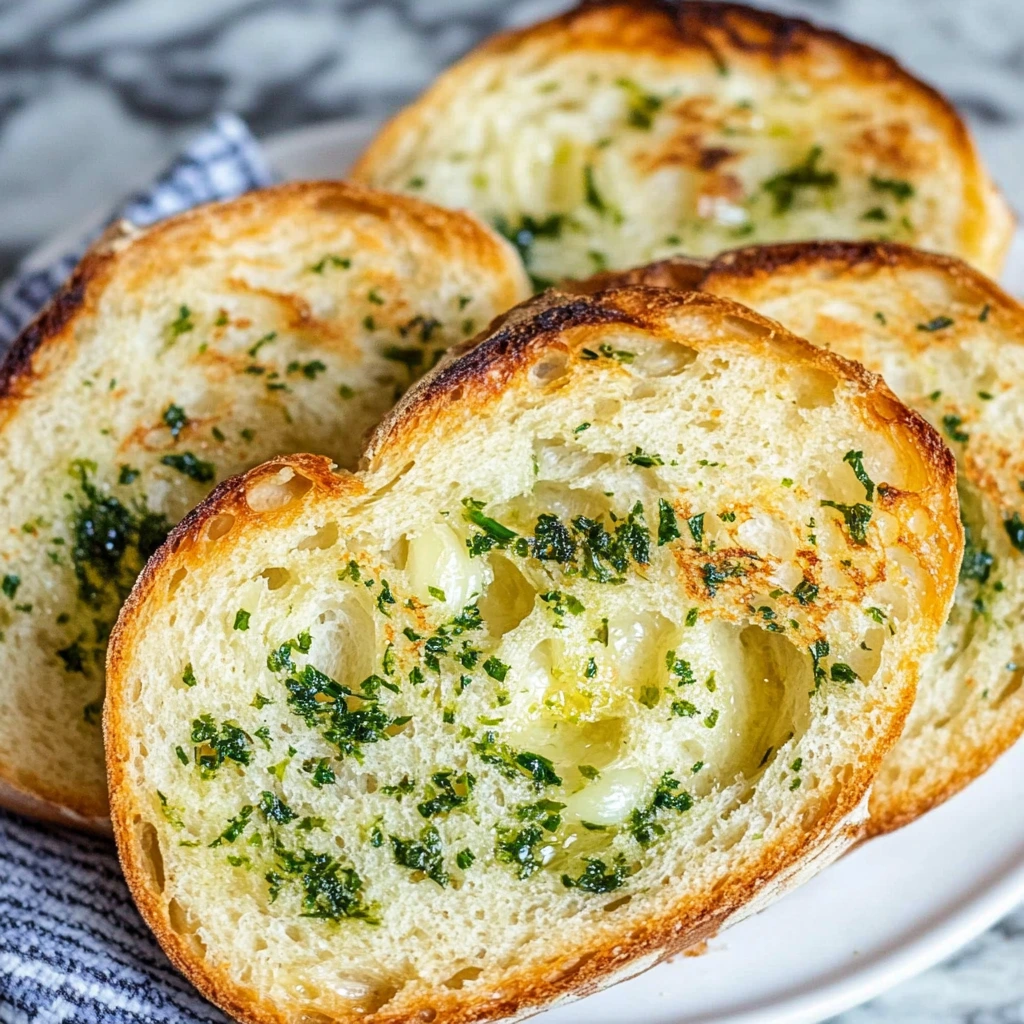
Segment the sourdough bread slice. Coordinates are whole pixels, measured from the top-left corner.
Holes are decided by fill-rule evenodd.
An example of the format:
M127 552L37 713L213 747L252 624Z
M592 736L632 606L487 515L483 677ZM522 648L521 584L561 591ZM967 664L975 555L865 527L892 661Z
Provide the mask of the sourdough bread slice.
M355 165L354 179L478 212L514 239L535 278L541 283L634 266L679 252L702 257L745 243L828 237L892 239L960 256L991 274L999 273L1012 232L1013 217L985 171L965 125L948 101L884 54L802 21L729 3L633 1L586 4L554 20L497 36L472 51L386 126Z
M0 802L33 813L97 827L106 824L106 790L100 719L106 637L139 569L176 521L220 480L281 452L314 449L352 466L364 434L446 346L481 328L529 289L512 248L473 217L339 183L306 183L272 188L173 218L148 230L115 230L90 252L46 312L17 341L0 369L0 578L0 705Z
M521 1018L553 1000L584 993L639 971L758 907L839 854L861 832L868 788L912 704L918 659L930 648L949 607L962 548L952 457L931 428L863 368L807 344L754 312L717 297L638 288L579 298L552 292L512 312L479 346L425 377L374 434L359 474L333 473L328 460L310 455L275 460L223 485L181 523L141 576L111 638L105 723L115 836L137 904L174 962L214 1001L244 1021L459 1021Z
M896 245L810 243L747 249L725 255L703 270L685 260L631 275L632 279L686 286L702 275L701 288L739 300L778 320L792 330L881 374L899 396L941 431L957 458L961 509L968 540L954 606L934 651L924 660L916 702L899 743L886 760L871 797L871 831L882 832L906 823L952 795L984 771L1024 732L1024 521L1024 416L1019 395L1024 376L1024 308L991 282L959 261Z

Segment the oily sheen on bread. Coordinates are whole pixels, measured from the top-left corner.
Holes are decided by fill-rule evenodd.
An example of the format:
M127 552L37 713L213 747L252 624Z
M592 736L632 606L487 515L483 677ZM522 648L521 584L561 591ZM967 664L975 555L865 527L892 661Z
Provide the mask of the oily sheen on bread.
M764 904L844 850L861 832L867 791L912 702L917 666L946 616L962 551L953 460L932 429L863 368L809 345L760 315L718 297L633 287L583 298L551 292L513 311L474 349L442 365L415 387L374 434L358 474L331 471L329 460L310 455L278 459L224 484L182 521L142 574L110 640L105 725L115 834L133 896L170 957L208 997L242 1020L506 1021L634 974Z
M957 458L961 509L968 539L954 606L935 648L923 662L917 698L901 740L885 761L871 797L871 831L883 832L908 822L957 791L982 772L1024 732L1024 633L1020 627L1024 609L1024 427L1018 394L1024 377L1024 309L989 280L959 261L893 244L809 243L746 249L726 254L704 269L688 261L674 261L629 275L632 279L678 287L695 286L736 299L785 324L790 329L881 374L897 394L941 432Z
M90 252L49 308L17 341L0 368L0 477L4 482L0 519L0 706L0 802L39 815L103 828L107 804L100 721L106 637L138 571L175 522L220 480L282 452L314 449L353 466L364 435L412 380L451 344L473 334L524 294L526 280L512 248L473 217L339 183L305 183L272 188L173 218L143 232L127 227L112 233Z
M966 126L948 102L886 55L803 21L725 2L591 2L552 20L494 37L473 51L385 126L353 169L354 179L478 212L515 241L538 284L629 267L677 253L705 257L741 244L826 237L890 239L955 254L995 276L1001 269L1014 219L983 168Z

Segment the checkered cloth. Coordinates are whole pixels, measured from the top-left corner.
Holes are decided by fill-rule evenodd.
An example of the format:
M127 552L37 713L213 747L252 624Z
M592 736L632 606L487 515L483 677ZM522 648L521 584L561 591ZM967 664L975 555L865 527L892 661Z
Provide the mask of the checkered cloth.
M220 1024L227 1019L203 1000L170 965L132 905L111 841L40 825L0 811L0 1024L140 1024L157 1021L172 1024ZM221 114L149 188L131 197L113 216L144 225L205 202L231 197L271 182L271 174L248 127L234 115ZM78 249L63 256L49 267L25 272L0 289L0 351L4 351L68 276L89 243L85 238Z

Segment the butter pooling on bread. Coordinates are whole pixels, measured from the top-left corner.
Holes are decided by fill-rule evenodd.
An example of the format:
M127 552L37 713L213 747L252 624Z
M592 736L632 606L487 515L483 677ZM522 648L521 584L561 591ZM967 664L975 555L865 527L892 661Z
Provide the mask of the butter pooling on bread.
M133 896L171 958L208 997L243 1021L518 1019L553 999L592 990L643 969L762 905L839 854L861 831L868 787L912 703L917 664L947 613L962 547L952 458L932 429L862 368L810 346L745 307L711 296L634 288L581 298L552 292L511 312L476 348L440 366L411 391L374 434L355 475L311 454L278 459L222 485L180 524L143 573L121 615L109 648L105 722L115 833Z
M512 248L473 217L339 183L287 184L198 209L142 231L124 225L93 248L42 316L18 338L0 369L0 471L5 483L0 515L0 705L0 803L47 817L104 828L107 802L100 719L106 637L137 573L173 524L220 480L279 453L314 449L352 467L364 434L446 347L471 335L524 295L526 281Z

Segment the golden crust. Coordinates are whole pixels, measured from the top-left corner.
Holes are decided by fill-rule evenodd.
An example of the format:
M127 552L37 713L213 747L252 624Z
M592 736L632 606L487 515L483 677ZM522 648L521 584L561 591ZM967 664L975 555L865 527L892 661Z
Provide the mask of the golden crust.
M1003 343L1024 345L1024 308L994 282L959 259L893 243L825 241L748 247L728 252L706 263L683 258L671 259L620 274L606 273L571 285L581 292L613 286L618 282L666 287L697 287L712 293L725 293L740 300L757 296L768 283L777 280L781 288L787 274L812 273L826 278L851 273L869 276L882 269L935 271L979 308L988 305L992 319L999 323ZM867 835L880 835L901 827L949 799L985 771L1024 734L1024 702L1008 702L983 736L974 738L959 735L951 762L943 764L940 772L930 760L928 773L909 786L876 788L871 801ZM1001 489L982 466L967 466L968 478L998 507L1009 509ZM918 346L956 346L956 340L939 332L912 338Z
M230 201L199 207L140 231L127 224L115 225L92 246L68 280L37 318L24 329L0 364L0 432L20 414L31 415L32 403L58 386L66 364L76 357L78 339L97 312L106 290L114 286L142 297L161 284L168 266L201 264L206 254L263 229L277 218L286 225L311 204L317 212L343 214L353 221L391 222L414 233L441 264L472 266L475 273L488 274L495 290L495 308L506 308L525 294L525 279L512 249L472 215L440 208L411 197L387 194L339 181L302 181L259 190ZM73 790L65 778L57 779L45 767L33 772L0 751L0 805L41 818L98 831L109 831L104 795L94 790ZM303 331L311 344L335 351L355 364L359 356L343 347L351 341L332 335L331 324L316 319L299 295L268 293L297 331ZM137 433L146 434L151 426L141 423Z
M416 137L472 78L505 55L528 52L538 64L564 53L615 54L669 61L699 71L710 62L723 73L733 64L767 75L784 75L807 83L812 91L840 79L847 85L888 90L876 102L904 102L916 120L933 124L947 142L950 156L963 173L962 213L956 231L956 253L991 275L1001 272L1017 218L985 170L967 126L950 102L936 89L914 77L893 57L813 23L738 4L711 0L684 0L676 5L657 0L585 0L577 8L543 23L497 35L479 46L429 88L418 100L392 117L349 171L353 180L374 183L395 154L407 152ZM883 157L890 172L907 175L940 173L919 161L903 127L896 125L887 132L868 134L859 144L864 151ZM675 147L650 157L654 164L683 164L704 171L728 170L730 151L694 149L697 118ZM728 174L722 179L723 196L729 191Z
M567 334L599 324L628 324L656 330L681 311L704 311L748 328L735 345L769 351L775 358L823 370L856 386L865 416L905 434L928 467L928 496L939 519L956 531L955 464L927 422L900 404L880 379L862 367L793 336L772 321L730 301L702 293L681 294L652 288L633 287L605 291L589 298L549 292L511 311L482 343L461 358L438 367L409 393L369 442L364 462L374 469L405 463L414 452L425 423L443 424L451 409L486 405L547 352L565 350ZM284 1010L262 1003L257 992L240 990L224 972L207 964L170 920L165 903L154 890L137 826L144 820L143 806L127 779L128 739L124 721L132 699L129 665L136 639L160 610L160 588L166 587L178 571L208 559L216 560L238 543L237 535L210 540L206 531L223 515L238 517L242 529L286 528L303 504L337 496L357 498L363 489L359 477L333 473L327 460L307 455L277 459L222 484L176 528L146 568L121 613L108 650L108 696L104 719L114 832L128 884L139 907L170 959L208 998L240 1020L254 1024L284 1024L291 1019ZM832 789L829 809L805 829L793 829L784 840L760 852L747 869L713 892L693 893L626 934L503 980L497 997L442 990L431 992L429 1004L402 1007L402 1012L382 1010L370 1018L383 1024L439 1019L451 1024L526 1017L554 1000L579 997L640 972L707 939L759 897L792 883L802 864L816 855L832 857L857 840L861 827L848 823L864 800L885 753L896 741L913 700L913 686L905 683L894 701L896 710L885 733L842 785ZM256 513L245 497L254 484L283 472L304 476L310 485L291 506ZM960 538L955 537L936 588L937 619L949 602ZM367 1016L355 1013L334 1019L354 1022Z

